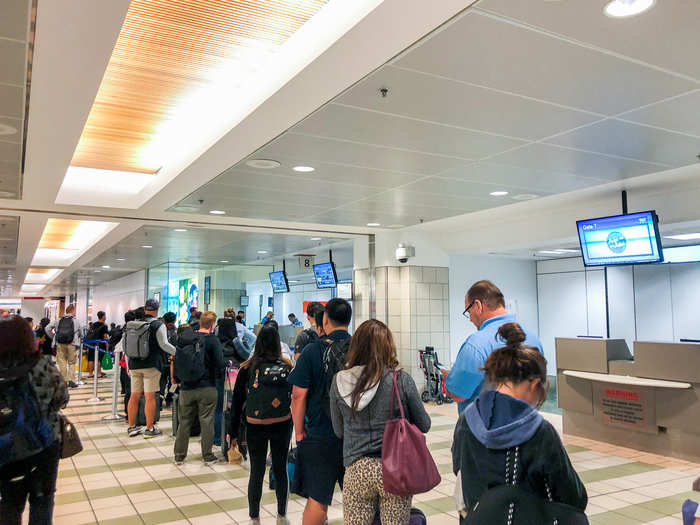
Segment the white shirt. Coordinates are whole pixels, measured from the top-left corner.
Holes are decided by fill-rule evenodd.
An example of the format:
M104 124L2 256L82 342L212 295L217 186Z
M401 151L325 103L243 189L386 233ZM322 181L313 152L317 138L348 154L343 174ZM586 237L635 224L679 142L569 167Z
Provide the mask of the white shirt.
M73 322L74 337L71 344L75 346L80 346L80 332L81 326L79 321L75 317L70 315L67 315L63 317L71 317ZM57 328L61 318L57 320L52 322L46 327L45 331L49 334L53 341L53 346L55 347L57 343L55 337Z

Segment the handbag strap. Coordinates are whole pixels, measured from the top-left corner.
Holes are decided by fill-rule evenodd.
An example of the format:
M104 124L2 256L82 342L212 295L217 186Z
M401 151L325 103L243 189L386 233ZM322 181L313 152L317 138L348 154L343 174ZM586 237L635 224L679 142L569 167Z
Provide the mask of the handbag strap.
M398 370L397 372L396 368L393 372L393 383L392 387L391 408L391 418L394 419L395 400L398 400L399 410L400 408L401 419L405 418L404 410L401 402L400 393L397 381Z

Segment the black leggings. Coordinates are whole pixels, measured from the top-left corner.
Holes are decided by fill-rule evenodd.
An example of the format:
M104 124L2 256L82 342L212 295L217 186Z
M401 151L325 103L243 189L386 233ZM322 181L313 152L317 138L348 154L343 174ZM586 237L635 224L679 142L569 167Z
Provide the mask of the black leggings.
M291 436L292 424L291 420L269 425L247 423L247 442L250 459L250 476L248 489L249 515L253 519L259 517L260 504L266 467L266 463L269 441L272 460L272 468L275 480L278 513L281 517L286 515L288 495L287 459Z
M5 465L0 471L0 522L4 525L20 525L23 511L28 497L30 506L29 513L29 525L42 525L52 523L52 518L60 449L60 443L56 442L41 452L28 458Z

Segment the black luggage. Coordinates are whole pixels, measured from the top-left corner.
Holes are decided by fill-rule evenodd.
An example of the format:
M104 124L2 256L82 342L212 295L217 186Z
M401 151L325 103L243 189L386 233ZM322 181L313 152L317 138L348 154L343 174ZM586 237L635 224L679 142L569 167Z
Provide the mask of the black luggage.
M172 411L172 435L175 436L177 435L177 430L179 426L179 393L173 394ZM199 419L198 415L196 415L190 430L190 436L195 437L200 436L201 432L201 428Z
M139 407L137 415L135 424L138 426L146 426L145 409L145 396L142 395L139 401ZM161 407L162 405L162 400L161 396L156 393L156 411L154 420L154 424L158 422L160 418Z

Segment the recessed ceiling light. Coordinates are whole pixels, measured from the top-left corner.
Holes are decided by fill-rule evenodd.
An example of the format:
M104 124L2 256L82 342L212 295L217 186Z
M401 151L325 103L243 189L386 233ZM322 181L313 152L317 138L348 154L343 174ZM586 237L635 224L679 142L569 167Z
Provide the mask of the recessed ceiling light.
M320 237L312 237L311 240L314 241L318 241L323 239Z
M298 283L301 281L295 280L289 280L288 282L291 284Z
M538 253L536 254L547 255L563 255L563 253L557 250L540 250L536 252Z
M225 211L219 210L210 210L209 213L211 214L218 215L222 215L226 213Z
M281 166L280 162L274 160L268 159L252 159L245 162L246 165L257 169L273 169Z
M221 260L220 263L229 263L229 261L227 260Z
M401 228L405 226L402 224L394 224L387 226L390 228Z
M101 270L94 270L95 273L101 273Z
M108 265L102 265L102 268L105 269L110 269L110 266Z
M292 168L295 171L304 173L311 172L315 171L315 168L308 166L296 166Z
M535 199L539 197L539 195L535 194L519 194L511 197L513 200L520 201L530 200Z
M374 222L367 223L367 226L370 227L377 227L381 225L380 223L375 222Z
M655 0L611 0L604 8L604 12L607 16L615 18L625 18L637 15L651 8L655 4Z
M676 240L683 240L681 241L689 240L693 240L700 239L700 233L686 233L688 234L684 234L670 235L664 236L664 238Z
M505 191L494 191L489 193L492 196L503 196L508 195L509 192Z
M124 261L127 259L123 258L118 258L115 260L120 261Z
M176 232L184 232L188 231L186 229L178 228L173 230Z
M259 250L258 249L257 254L266 254L269 252L265 250Z
M142 245L142 249L143 248L149 249L153 247L150 245Z
M17 133L18 131L17 129L9 125L0 123L0 135L12 135Z

